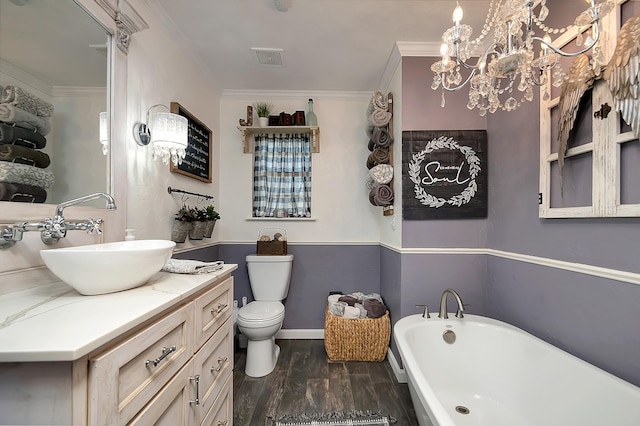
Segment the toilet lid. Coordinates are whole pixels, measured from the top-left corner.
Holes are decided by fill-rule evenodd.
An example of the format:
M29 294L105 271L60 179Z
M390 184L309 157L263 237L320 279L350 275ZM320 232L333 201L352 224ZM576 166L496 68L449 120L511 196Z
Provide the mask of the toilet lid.
M253 301L241 308L238 312L238 318L244 321L264 321L274 319L282 316L283 318L285 309L282 303L275 301Z

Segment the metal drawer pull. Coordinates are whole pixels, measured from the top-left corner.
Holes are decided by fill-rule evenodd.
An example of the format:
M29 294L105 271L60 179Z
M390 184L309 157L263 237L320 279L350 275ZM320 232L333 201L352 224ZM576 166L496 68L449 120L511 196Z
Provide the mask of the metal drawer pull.
M228 305L229 304L224 303L219 303L217 307L218 308L213 308L211 309L211 313L212 315L216 315L222 312Z
M216 367L211 367L211 373L218 373L223 368L224 364L228 361L228 357L219 357L218 360L218 366Z
M218 422L218 426L227 426L228 424L228 420L224 420L223 422L222 420Z
M176 351L176 347L177 346L173 345L171 347L167 348L168 347L163 347L162 349L162 353L159 357L154 360L146 360L145 365L147 368L150 367L155 367L165 358L171 353Z
M199 394L199 381L200 377L201 376L197 375L195 376L191 376L190 375L189 380L195 382L196 390L196 395L194 400L189 400L189 404L192 406L198 406L200 405Z

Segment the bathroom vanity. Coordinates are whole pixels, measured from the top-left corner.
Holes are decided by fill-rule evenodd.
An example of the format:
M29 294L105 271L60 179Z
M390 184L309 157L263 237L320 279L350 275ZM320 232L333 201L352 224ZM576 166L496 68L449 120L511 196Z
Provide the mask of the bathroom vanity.
M157 273L146 285L126 291L98 296L83 296L64 283L34 275L34 270L0 276L14 291L0 295L0 424L146 425L151 424L184 425L232 425L233 322L232 318L233 280L231 273L238 265L225 265L222 270L210 274L192 275Z

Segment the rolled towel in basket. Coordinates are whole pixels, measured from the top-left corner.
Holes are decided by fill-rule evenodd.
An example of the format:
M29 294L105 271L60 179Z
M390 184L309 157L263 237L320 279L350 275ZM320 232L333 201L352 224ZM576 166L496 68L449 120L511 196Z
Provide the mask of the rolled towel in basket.
M361 303L357 303L353 306L360 310L360 319L367 318L367 312L363 305Z
M332 303L338 302L339 298L343 296L342 294L332 294L328 296L328 303Z
M361 310L356 307L352 306L346 306L345 308L343 317L347 319L359 319L360 317L360 311Z
M367 312L367 318L378 318L382 317L386 313L387 309L385 305L376 299L366 299L363 301L363 305Z
M343 296L339 298L340 303L341 302L344 302L348 304L350 306L354 306L358 301L359 300L351 296Z
M343 302L330 302L329 305L329 310L331 314L338 316L343 316L345 311L345 308L348 307L347 303Z
M31 130L6 124L0 123L0 144L12 144L24 146L36 149L43 149L46 145L46 138L32 129Z
M369 198L370 203L375 206L387 206L391 204L394 198L393 190L387 185L378 185L370 191Z
M370 177L374 181L375 185L379 185L388 184L393 178L393 167L388 164L380 164L371 168L369 172Z
M7 123L14 124L17 126L38 131L43 135L47 135L51 129L49 121L47 118L40 117L9 104L0 104L0 121Z
M384 148L388 148L393 141L393 138L385 128L376 127L373 132L371 139L377 147Z

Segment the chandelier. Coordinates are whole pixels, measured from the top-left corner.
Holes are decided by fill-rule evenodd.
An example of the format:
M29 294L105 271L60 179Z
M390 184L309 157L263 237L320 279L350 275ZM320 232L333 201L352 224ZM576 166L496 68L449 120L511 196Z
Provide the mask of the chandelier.
M591 68L599 75L604 59L598 43L600 36L599 20L615 6L610 0L599 4L594 0L587 0L589 7L577 17L572 25L559 29L548 28L544 23L549 13L545 0L492 0L480 35L472 40L472 26L462 23L463 11L458 3L453 13L454 26L444 32L440 52L443 58L431 66L434 76L432 90L442 89L441 107L445 106L444 91L457 91L466 86L470 87L467 107L471 110L477 108L482 117L488 112L493 113L500 108L506 111L513 111L523 102L533 100L533 88L546 83L547 77L545 71L553 69L552 83L555 87L562 85L564 75L558 63L559 56L574 57L592 50ZM582 50L570 53L562 51L551 44L551 34L563 33L575 27L578 29L576 44ZM474 64L469 63L473 50L484 45L492 30L490 43ZM535 36L534 24L545 34L543 38ZM534 50L534 42L540 42L540 50L537 58ZM582 34L591 28L585 40ZM543 98L547 99L549 95L545 93Z

